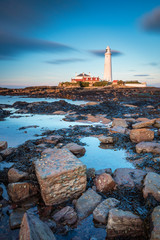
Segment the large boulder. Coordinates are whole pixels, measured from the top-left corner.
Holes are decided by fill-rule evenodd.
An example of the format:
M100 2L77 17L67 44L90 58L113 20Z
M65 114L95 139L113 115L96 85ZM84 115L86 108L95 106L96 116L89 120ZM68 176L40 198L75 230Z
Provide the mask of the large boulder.
M1 151L5 150L8 146L7 142L5 141L0 141L0 151Z
M113 144L114 142L114 141L113 137L109 136L110 137L104 136L100 136L99 139L100 142L104 144Z
M125 119L117 118L118 119L114 119L112 123L112 127L120 127L127 128L128 126L127 121Z
M21 171L15 168L10 168L8 172L8 180L10 183L13 182L17 182L28 177L28 173Z
M160 175L156 173L150 172L146 175L144 182L143 194L144 198L147 198L148 194L151 194L156 200L160 202Z
M18 202L26 199L37 194L38 193L38 189L36 185L35 185L31 182L19 182L15 183L10 183L8 186L8 193L11 198L13 202Z
M55 236L54 235L48 225L40 220L37 216L27 213L25 213L23 217L19 234L19 239L22 240L56 240Z
M86 166L75 156L67 149L54 149L49 151L42 155L41 159L35 161L35 169L37 178L40 186L41 192L42 197L46 205L50 205L57 204L61 203L69 199L78 197L82 193L86 190Z
M144 178L146 174L146 172L138 169L123 168L119 168L115 170L113 176L115 181L118 186L125 187L135 188L141 189L143 185L142 184Z
M160 240L160 206L158 206L155 208L154 209L151 216L153 225L153 230L151 234L151 239L149 240Z
M152 142L141 142L137 144L136 147L136 152L139 153L147 153L160 154L160 143Z
M153 120L149 120L136 123L132 125L132 127L133 129L137 129L144 128L152 126L155 122L155 119L151 119Z
M76 205L76 211L77 209L78 216L80 219L84 219L86 217L91 214L98 204L101 202L102 198L102 197L93 190L91 189L89 189L84 193L82 195L77 201L75 207Z
M84 147L75 143L67 143L69 144L65 145L65 149L66 148L70 151L75 155L78 155L83 156L84 155L86 150L85 149Z
M97 176L95 180L95 183L97 191L102 192L107 192L114 189L116 185L116 184L111 175L106 173L102 173L102 174Z
M120 201L116 200L118 199L113 198L109 198L103 201L97 206L93 212L93 218L97 221L103 224L106 224L107 223L107 219L108 215L110 209L114 208L120 204Z
M60 223L58 222L63 222L63 224L71 225L75 223L76 223L77 219L77 214L72 207L68 206L67 206L63 208L59 211L53 215L53 219L54 221Z
M109 214L107 228L107 237L109 238L124 237L134 237L143 236L144 232L143 223L139 216L136 215L131 212L127 211L125 211L114 208L109 211Z
M142 128L144 129L134 129L130 131L130 140L135 143L137 143L145 141L152 141L154 138L154 131L148 129Z

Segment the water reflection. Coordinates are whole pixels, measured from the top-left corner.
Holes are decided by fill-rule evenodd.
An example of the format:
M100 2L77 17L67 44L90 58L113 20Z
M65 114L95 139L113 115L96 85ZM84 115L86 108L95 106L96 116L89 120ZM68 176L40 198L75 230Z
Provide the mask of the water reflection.
M122 149L120 150L114 149L114 146L111 147L111 145L107 146L106 144L106 148L104 148L104 144L102 145L98 139L99 138L93 137L86 137L81 139L81 143L82 142L88 145L85 146L86 150L86 152L84 156L79 159L88 167L86 168L94 168L97 170L108 168L111 168L113 172L116 168L134 168L134 167L131 163L126 160L127 155L126 151Z

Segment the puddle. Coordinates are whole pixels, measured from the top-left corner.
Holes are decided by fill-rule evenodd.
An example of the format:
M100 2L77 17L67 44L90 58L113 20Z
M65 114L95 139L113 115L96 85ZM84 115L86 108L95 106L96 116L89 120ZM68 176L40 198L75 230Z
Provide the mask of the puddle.
M86 152L84 156L79 159L88 167L86 168L94 168L97 170L108 168L111 168L112 170L113 171L118 168L134 168L133 164L129 162L126 160L127 156L127 154L125 150L121 149L122 150L114 149L112 144L108 146L106 145L102 145L103 148L100 148L100 141L95 137L86 137L81 139L81 143L82 142L88 145L85 146L86 150ZM104 146L105 146L107 147L105 148Z

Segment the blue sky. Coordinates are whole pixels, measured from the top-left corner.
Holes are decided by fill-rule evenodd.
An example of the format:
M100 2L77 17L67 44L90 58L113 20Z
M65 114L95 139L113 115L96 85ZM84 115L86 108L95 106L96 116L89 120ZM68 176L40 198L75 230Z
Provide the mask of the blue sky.
M68 81L78 73L84 72L89 73L94 76L99 76L103 79L104 63L104 51L108 44L112 50L112 61L113 79L132 80L146 81L149 85L160 86L160 4L159 0L123 1L115 0L111 1L103 0L99 1L95 0L23 0L0 0L0 86L15 86L56 85L61 81Z

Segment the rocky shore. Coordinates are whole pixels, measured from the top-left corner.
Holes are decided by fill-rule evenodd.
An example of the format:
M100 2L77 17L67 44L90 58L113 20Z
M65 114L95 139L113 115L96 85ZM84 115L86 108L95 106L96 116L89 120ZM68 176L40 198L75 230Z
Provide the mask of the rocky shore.
M4 239L55 239L90 240L112 239L155 240L160 239L160 89L153 88L137 89L78 89L36 88L12 90L1 89L0 94L20 95L67 98L88 100L93 101L82 105L70 104L63 100L51 103L45 102L39 102L27 103L24 97L24 102L17 102L12 105L1 105L2 111L7 111L7 115L3 114L0 119L5 120L5 116L12 115L5 108L14 107L17 113L47 114L64 115L64 121L73 121L87 123L82 126L78 125L73 127L47 131L43 133L35 140L30 140L15 148L8 148L7 142L0 141L0 162L12 163L11 167L0 170L0 219L1 223L0 236ZM81 141L81 137L95 136L98 140L101 148L125 149L127 153L127 160L133 164L134 168L117 168L114 172L109 168L98 170L91 168L86 168L80 158L86 154L86 147ZM88 125L86 124L95 122L101 125Z

